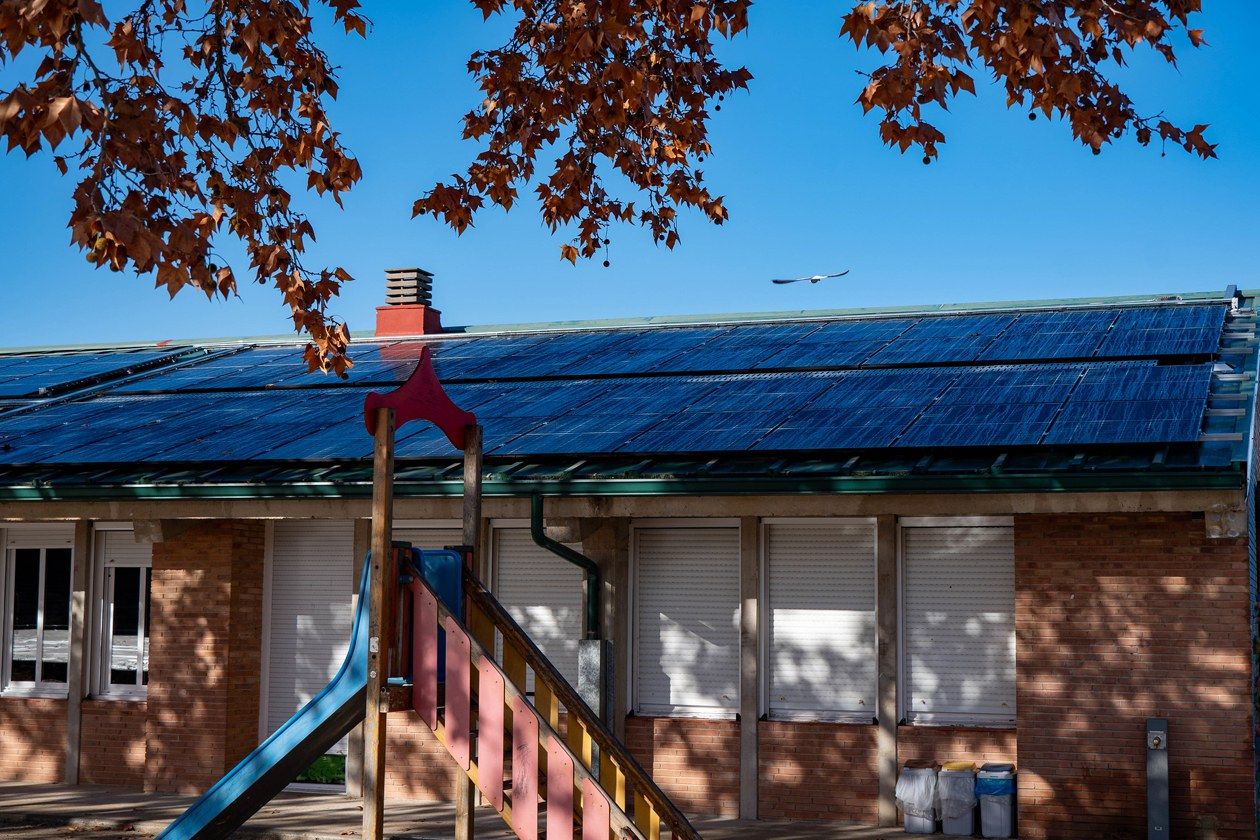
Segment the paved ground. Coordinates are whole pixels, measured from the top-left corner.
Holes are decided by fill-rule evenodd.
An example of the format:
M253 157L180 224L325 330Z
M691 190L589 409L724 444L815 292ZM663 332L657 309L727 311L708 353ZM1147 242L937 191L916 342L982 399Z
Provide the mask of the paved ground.
M157 833L191 802L191 797L147 794L100 786L31 785L0 782L0 835L6 840L132 840ZM341 795L285 793L266 806L238 832L238 836L279 840L340 840L357 837L361 823L361 803ZM825 823L742 822L737 820L700 819L694 824L706 840L881 840L908 837L902 831ZM449 805L422 803L388 803L386 818L386 834L399 840L453 840L453 812ZM495 813L486 808L477 813L477 837L481 840L510 840L511 836Z

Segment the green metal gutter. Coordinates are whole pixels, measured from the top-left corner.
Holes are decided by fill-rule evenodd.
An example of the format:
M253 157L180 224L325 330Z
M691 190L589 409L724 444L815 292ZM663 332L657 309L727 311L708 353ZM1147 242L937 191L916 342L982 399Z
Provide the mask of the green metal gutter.
M730 495L760 495L865 494L1041 492L1128 492L1177 490L1243 489L1245 476L1239 469L1208 472L1058 475L936 476L865 476L698 479L600 479L488 481L483 485L484 496L521 497L542 493L552 496ZM148 499L302 499L371 498L371 483L361 482L244 483L226 484L155 484L44 486L23 485L0 487L0 501L28 501ZM410 482L396 482L396 498L457 497L463 493L462 481Z
M586 596L585 600L584 635L585 639L599 639L600 594L602 590L602 575L597 563L566 545L546 536L543 513L543 495L536 493L531 498L531 535L535 543L542 548L581 568L585 575Z

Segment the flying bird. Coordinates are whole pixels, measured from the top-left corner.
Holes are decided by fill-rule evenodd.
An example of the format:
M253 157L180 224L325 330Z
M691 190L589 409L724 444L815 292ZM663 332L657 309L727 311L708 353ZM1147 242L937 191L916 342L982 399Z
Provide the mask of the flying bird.
M849 273L849 269L841 272L832 274L818 274L787 279L779 279L781 278L772 279L772 283L782 285L804 281L808 281L811 283L817 283L825 279L845 276Z

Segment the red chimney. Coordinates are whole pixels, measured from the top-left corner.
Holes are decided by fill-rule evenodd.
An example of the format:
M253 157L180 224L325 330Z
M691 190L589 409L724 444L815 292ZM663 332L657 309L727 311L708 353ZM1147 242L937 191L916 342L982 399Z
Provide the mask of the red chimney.
M443 332L439 311L431 306L432 274L419 268L386 269L386 305L377 307L375 337L388 337L429 335Z

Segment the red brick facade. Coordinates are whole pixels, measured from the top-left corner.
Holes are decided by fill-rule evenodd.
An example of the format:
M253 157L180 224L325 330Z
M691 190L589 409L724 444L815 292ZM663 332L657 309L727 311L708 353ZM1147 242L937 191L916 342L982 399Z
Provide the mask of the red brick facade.
M387 799L396 799L420 801L451 801L454 795L457 767L444 748L414 711L390 713L387 720L387 761L385 782Z
M737 815L739 810L739 766L740 760L739 725L733 721L668 718L631 717L626 720L626 742L631 752L679 807L687 813Z
M877 727L869 724L837 724L761 721L758 725L758 815L766 819L821 819L873 823L877 820L878 772L876 757Z
M1168 717L1173 837L1255 838L1248 564L1246 540L1208 540L1202 515L1138 515L1017 517L1015 530L1020 836L1026 838L1115 838L1140 836L1145 831L1145 718Z
M0 698L0 780L30 782L57 782L63 778L66 742L66 701L51 699Z
M149 712L144 788L149 791L195 793L206 789L258 743L261 657L261 619L263 604L264 527L261 522L211 521L196 525L172 540L154 544L150 659Z
M114 785L139 788L144 785L148 723L148 708L145 702L88 699L82 705L79 772L81 783Z
M1174 837L1251 838L1255 835L1252 688L1247 545L1244 540L1208 540L1201 514L1016 516L1015 520L1015 620L1017 640L1017 729L900 726L897 761L921 758L1016 762L1019 768L1019 834L1028 840L1140 837L1145 829L1144 721L1148 716L1169 718ZM88 699L82 706L81 781L188 792L202 790L257 743L260 688L263 526L244 522L205 522L154 548L150 690L148 703ZM758 807L762 817L873 822L877 814L876 728L870 724L759 722ZM733 815L739 812L739 725L734 721L631 717L626 720L627 745L663 788L688 812ZM65 744L65 701L0 698L0 778L52 782L62 776ZM413 713L390 714L386 796L393 800L448 800L455 771L444 751Z

